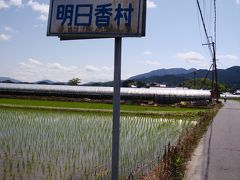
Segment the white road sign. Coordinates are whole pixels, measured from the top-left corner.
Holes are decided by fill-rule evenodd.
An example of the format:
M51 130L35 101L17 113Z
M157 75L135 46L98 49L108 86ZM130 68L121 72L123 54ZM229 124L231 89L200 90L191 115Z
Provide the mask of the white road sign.
M48 29L47 36L58 36L63 39L100 38L127 37L138 37L145 36L146 7L146 0L50 0L50 7L48 25Z

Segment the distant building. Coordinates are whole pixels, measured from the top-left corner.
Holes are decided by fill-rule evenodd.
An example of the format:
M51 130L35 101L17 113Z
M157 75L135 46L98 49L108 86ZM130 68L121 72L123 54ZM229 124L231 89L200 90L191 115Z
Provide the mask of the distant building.
M161 84L153 82L154 83L148 83L146 86L149 88L154 88L152 87L157 88L164 88L168 87L164 84Z
M236 90L233 94L238 95L240 95L240 90Z

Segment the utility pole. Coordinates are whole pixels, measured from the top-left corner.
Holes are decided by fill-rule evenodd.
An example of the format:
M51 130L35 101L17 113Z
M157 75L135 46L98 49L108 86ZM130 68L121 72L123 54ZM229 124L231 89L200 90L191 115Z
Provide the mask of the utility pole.
M217 70L216 55L216 51L215 44L216 43L212 42L213 52L213 76L214 74L213 83L213 89L212 87L213 98L215 98L218 102L219 98L219 92L218 79Z
M196 89L196 86L195 88L196 84L196 72L194 72L194 89Z
M210 46L208 45L212 46L213 62L211 66L212 70L212 84L211 93L212 99L217 99L215 100L219 101L219 94L220 96L219 91L218 81L217 70L216 55L216 53L215 42L209 42L211 43L204 44L202 45L206 45Z
M214 0L214 40L212 40L212 37L208 35L207 29L206 26L203 15L202 10L200 6L199 0L196 0L198 9L200 14L201 19L203 27L207 42L208 43L202 45L207 45L209 49L210 53L212 57L213 62L211 66L212 68L212 87L211 94L213 101L215 98L218 102L219 98L219 94L218 81L217 71L216 56L216 38L217 40L216 33L216 29L217 17L216 4L216 0Z

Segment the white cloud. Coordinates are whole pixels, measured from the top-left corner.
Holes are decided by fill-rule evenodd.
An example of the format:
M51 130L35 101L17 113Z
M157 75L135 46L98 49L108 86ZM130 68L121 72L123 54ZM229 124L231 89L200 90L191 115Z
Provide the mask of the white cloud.
M8 3L10 6L18 6L18 7L22 5L22 0L9 0Z
M210 69L208 68L212 65L211 64L206 62L202 62L200 63L199 63L197 67L201 69Z
M102 69L100 70L107 71L112 71L112 73L114 69L113 65L112 67L104 66L100 68Z
M0 0L0 9L8 8L9 6L4 0Z
M83 78L82 79L86 82L101 82L112 81L113 79L113 66L110 67L106 66L99 67L94 65L87 65L84 67L84 71L82 75Z
M0 0L0 9L9 8L12 6L19 7L22 5L22 0Z
M37 65L41 65L43 64L39 61L31 58L29 58L28 62L30 63L28 64L36 65L39 66Z
M4 29L5 31L9 32L13 32L13 29L9 26L5 26Z
M161 65L161 63L159 61L147 60L143 62L145 63L143 64L152 65Z
M32 27L36 28L40 28L44 27L44 24L37 24Z
M29 0L28 3L28 4L32 9L33 10L37 12L40 12L42 14L46 14L44 15L48 14L49 9L49 5L47 4L36 2L38 1Z
M89 65L85 66L84 70L88 72L113 72L113 67L104 66L100 67L99 67L92 65Z
M26 81L31 82L48 79L50 80L67 82L68 80L73 78L76 77L80 78L83 83L88 82L96 82L111 81L113 78L113 68L111 67L105 66L99 67L92 65L88 65L82 68L75 66L66 66L61 64L57 62L53 63L47 63L37 60L33 58L29 58L29 59L19 63L17 67L10 72L12 72L11 76L22 81Z
M42 14L37 18L42 21L47 21L48 17L47 15Z
M226 55L219 55L218 54L217 59L222 60L238 60L239 58L239 57L235 55L228 54Z
M38 1L29 0L27 4L27 5L31 7L33 11L41 13L41 15L36 19L43 21L47 21L48 18L49 6L48 4L42 3L36 2Z
M143 54L146 55L152 55L153 53L151 51L147 50L146 51L145 50Z
M236 4L239 5L240 5L240 0L236 0Z
M192 52L182 53L178 53L176 56L176 57L181 59L185 61L190 63L194 62L198 62L205 59L204 56L203 56L199 53L191 51Z
M43 65L40 61L30 58L28 60L23 62L19 63L20 67L21 70L22 68L23 72L29 72L27 73L32 72L37 72L37 67L40 71L42 65ZM36 67L36 71L35 69Z
M17 66L17 70L13 73L15 73L15 77L18 78L23 81L37 81L47 79L59 81L66 81L74 77L79 77L78 70L77 71L78 68L74 66L66 66L62 65L59 63L45 63L40 61L33 58L29 58L28 60L22 62Z
M147 0L147 7L150 8L156 8L157 6L157 4L152 0Z
M85 70L89 72L96 72L101 70L97 67L92 65L87 65L86 67L85 65Z
M12 38L10 37L12 36L4 34L0 34L0 41L8 41Z

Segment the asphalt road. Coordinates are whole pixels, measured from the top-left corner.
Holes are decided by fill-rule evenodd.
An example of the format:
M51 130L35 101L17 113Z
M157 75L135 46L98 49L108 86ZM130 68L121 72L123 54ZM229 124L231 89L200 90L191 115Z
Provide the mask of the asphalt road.
M227 101L222 109L218 113L213 122L209 127L207 132L202 139L200 143L194 153L192 159L188 164L186 174L184 179L187 180L240 180L240 102L234 101Z

